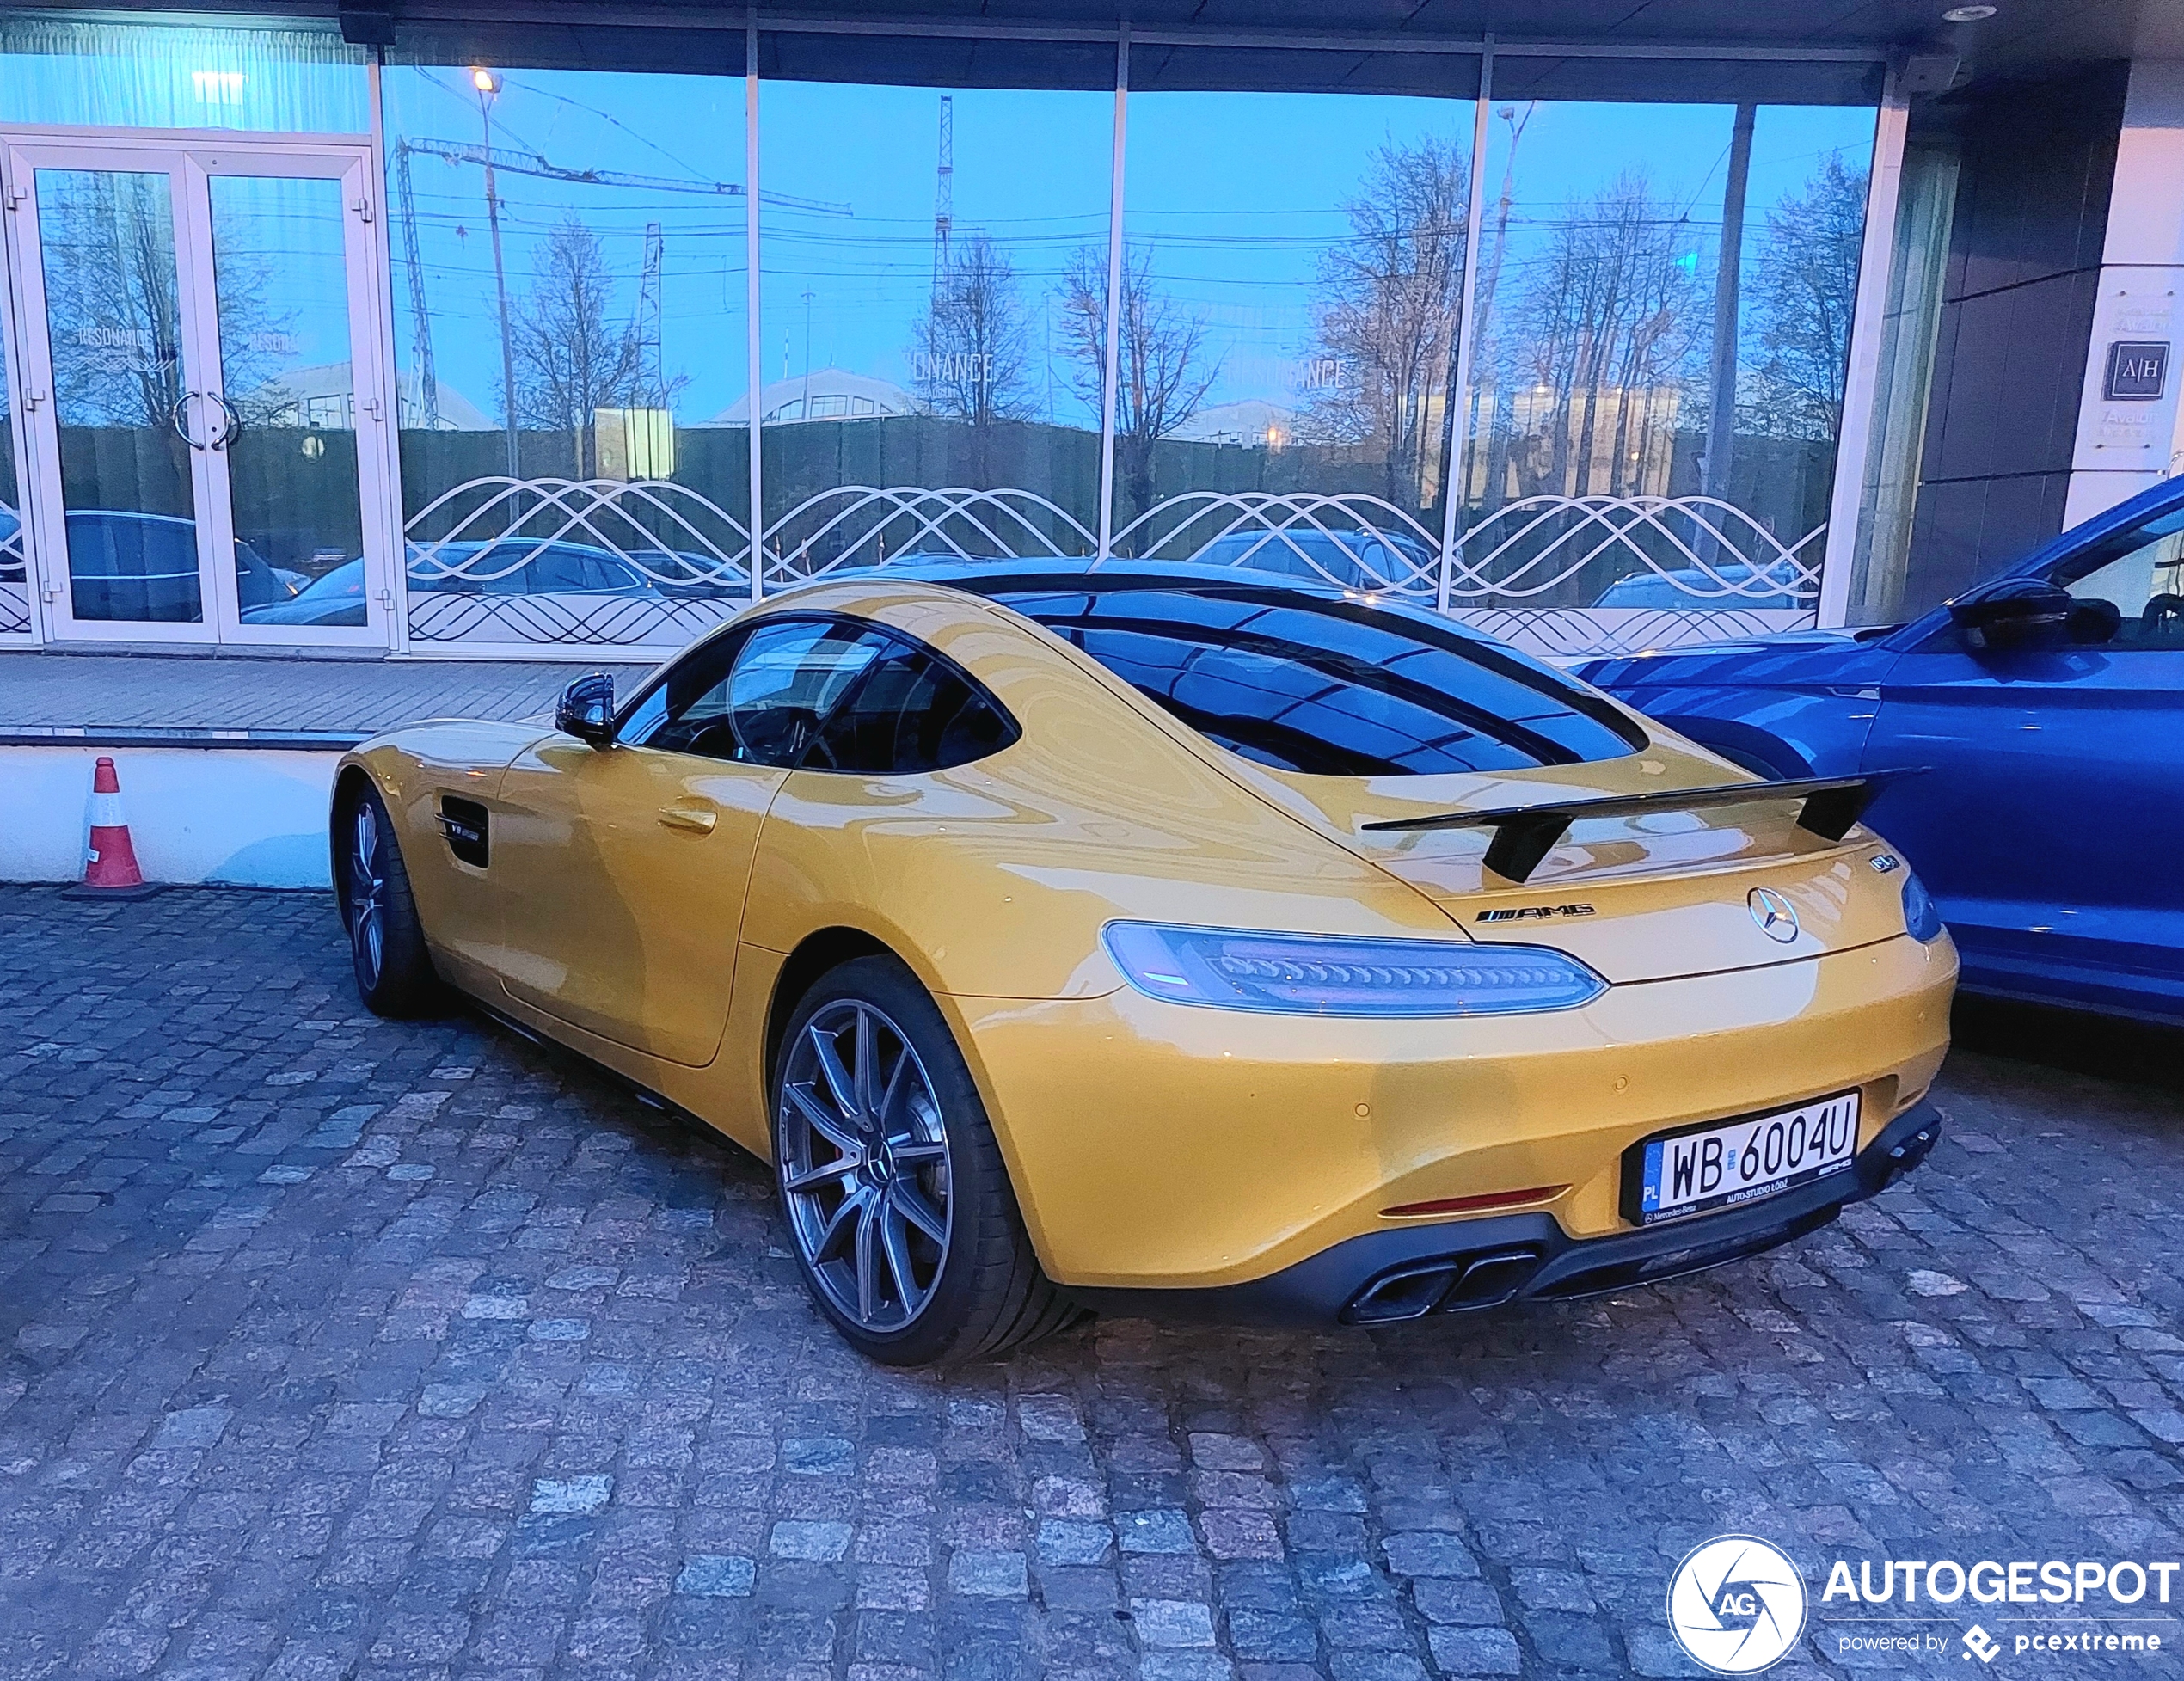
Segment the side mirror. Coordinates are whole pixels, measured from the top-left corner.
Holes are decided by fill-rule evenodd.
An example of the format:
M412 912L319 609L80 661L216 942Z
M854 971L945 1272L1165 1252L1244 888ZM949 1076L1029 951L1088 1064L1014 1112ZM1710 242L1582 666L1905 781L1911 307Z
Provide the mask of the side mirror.
M2044 580L2012 580L1951 604L1950 613L1966 647L1976 652L2026 651L2061 647L2069 641L2073 600L2065 590Z
M598 749L604 749L614 745L614 688L611 675L593 672L573 680L564 690L556 707L555 727Z

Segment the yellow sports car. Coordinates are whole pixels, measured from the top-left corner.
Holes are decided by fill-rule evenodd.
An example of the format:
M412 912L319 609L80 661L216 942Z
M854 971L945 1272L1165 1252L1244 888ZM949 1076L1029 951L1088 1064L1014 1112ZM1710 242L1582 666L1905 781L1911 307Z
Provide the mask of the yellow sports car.
M1870 782L1761 782L1571 678L1431 613L1246 573L1149 563L998 563L843 577L770 599L692 646L619 704L602 674L569 685L555 727L446 721L393 731L344 758L333 794L334 868L363 998L390 1015L427 1009L440 983L599 1062L770 1160L801 1270L819 1308L858 1349L899 1365L985 1356L1100 1309L1360 1325L1629 1286L1749 1255L1814 1229L1919 1162L1939 1132L1924 1094L1944 1055L1956 954L1906 863L1856 824Z

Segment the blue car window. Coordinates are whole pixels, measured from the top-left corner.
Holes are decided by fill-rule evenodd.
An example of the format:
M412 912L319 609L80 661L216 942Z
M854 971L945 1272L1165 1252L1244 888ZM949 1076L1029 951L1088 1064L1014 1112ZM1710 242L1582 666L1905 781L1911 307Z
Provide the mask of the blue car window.
M1064 637L1203 734L1246 758L1283 770L1340 776L1420 775L1578 763L1621 757L1645 745L1644 733L1610 704L1513 652L1418 615L1285 588L1220 581L1181 588L1170 581L1120 578L1084 589L1011 588L998 580L991 596Z

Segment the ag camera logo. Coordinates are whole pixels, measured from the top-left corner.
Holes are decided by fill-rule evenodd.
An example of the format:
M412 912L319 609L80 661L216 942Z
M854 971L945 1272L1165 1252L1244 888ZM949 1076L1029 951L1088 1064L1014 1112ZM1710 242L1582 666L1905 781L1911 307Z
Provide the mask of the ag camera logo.
M1721 1674L1751 1674L1767 1669L1790 1652L1803 1632L1807 1610L1807 1589L1798 1568L1780 1549L1757 1537L1730 1534L1705 1542L1685 1556L1670 1579L1666 1618L1679 1645L1694 1661Z

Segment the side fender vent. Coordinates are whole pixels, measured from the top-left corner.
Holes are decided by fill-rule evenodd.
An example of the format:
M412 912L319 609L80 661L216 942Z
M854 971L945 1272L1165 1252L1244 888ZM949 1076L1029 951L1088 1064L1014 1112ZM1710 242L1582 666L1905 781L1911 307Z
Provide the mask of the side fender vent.
M451 853L459 861L483 869L488 866L489 856L489 825L488 809L478 802L451 795L443 797L438 819Z

